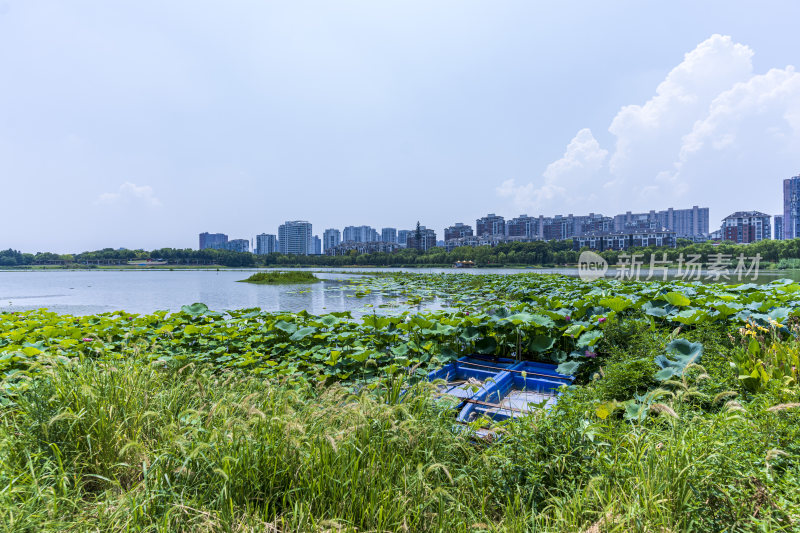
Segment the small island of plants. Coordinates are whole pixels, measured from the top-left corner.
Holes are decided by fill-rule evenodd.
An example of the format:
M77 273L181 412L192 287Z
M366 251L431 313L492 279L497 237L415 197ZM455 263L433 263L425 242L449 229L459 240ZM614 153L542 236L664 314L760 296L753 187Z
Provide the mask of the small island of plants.
M239 281L243 282L259 284L290 284L313 283L320 281L313 273L302 271L273 271L269 272L259 272L252 275L249 278Z

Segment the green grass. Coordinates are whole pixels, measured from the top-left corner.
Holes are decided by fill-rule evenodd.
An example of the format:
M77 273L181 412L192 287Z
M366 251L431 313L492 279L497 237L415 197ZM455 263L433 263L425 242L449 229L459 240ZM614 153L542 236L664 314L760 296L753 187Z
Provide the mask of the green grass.
M305 271L284 271L280 272L259 272L252 275L248 278L240 281L244 282L259 284L291 284L312 283L322 281L312 273Z
M374 314L352 321L346 314L264 313L249 308L219 314L198 303L174 314L130 315L123 313L71 318L41 311L0 314L0 531L336 531L557 532L800 531L800 389L796 377L774 375L756 388L746 387L739 374L744 348L757 359L775 342L795 354L800 351L797 285L784 283L738 291L721 287L668 285L685 291L705 320L680 322L676 309L660 317L649 305L667 293L660 284L590 284L549 276L490 277L410 276L359 281L358 289L406 293L410 299L449 294L471 297L463 309L389 317ZM431 369L474 350L527 357L519 330L526 324L528 337L549 336L565 358L582 336L596 354L577 351L569 357L581 362L574 387L565 390L555 407L495 428L496 440L480 442L455 423L451 407L428 383L413 383ZM702 357L670 380L658 380L656 359L675 338L703 345ZM783 319L780 332L736 317L722 318L723 296ZM763 347L751 350L751 336Z
M766 394L739 404L726 397L706 409L674 387L659 414L635 423L613 416L601 421L593 413L598 392L592 383L566 394L555 409L504 427L501 440L484 444L454 430L451 412L426 384L412 386L402 397L403 379L382 382L374 391L357 393L338 385L325 388L268 381L235 371L220 372L201 366L174 367L128 359L110 362L79 360L48 364L31 386L0 412L0 528L11 531L584 531L595 525L601 531L792 531L800 524L800 408L769 410L778 400Z

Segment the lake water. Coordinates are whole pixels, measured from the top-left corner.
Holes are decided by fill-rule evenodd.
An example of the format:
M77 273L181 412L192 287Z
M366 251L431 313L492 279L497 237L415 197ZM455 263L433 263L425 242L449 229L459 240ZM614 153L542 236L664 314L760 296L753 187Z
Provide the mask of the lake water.
M436 300L411 307L403 305L401 299L374 293L357 298L355 289L347 283L359 275L345 269L327 269L316 275L325 281L304 285L259 285L236 282L249 276L252 270L159 270L145 271L129 270L59 271L0 271L0 311L26 310L43 307L62 314L81 315L123 310L134 313L150 313L157 310L177 311L183 305L201 301L214 310L257 307L269 311L307 311L313 315L339 311L351 311L355 315L376 312L380 313L439 308L444 304ZM440 273L444 272L510 274L537 272L577 275L576 269L433 269L412 269L418 273ZM782 278L790 278L800 282L800 270L760 274L757 282L763 283ZM398 269L368 269L372 271L398 272Z
M251 272L238 270L114 271L97 270L93 271L32 271L0 272L0 311L26 310L43 307L62 314L81 315L121 310L136 313L150 313L157 310L177 311L184 305L201 302L216 310L258 307L270 311L307 311L313 314L322 314L338 311L352 311L356 315L372 313L373 309L398 311L411 308L398 306L397 301L379 294L369 294L363 297L355 297L355 290L346 282L359 277L353 274L333 273L316 274L325 281L311 284L269 285L237 283L249 276ZM438 306L434 301L425 307Z

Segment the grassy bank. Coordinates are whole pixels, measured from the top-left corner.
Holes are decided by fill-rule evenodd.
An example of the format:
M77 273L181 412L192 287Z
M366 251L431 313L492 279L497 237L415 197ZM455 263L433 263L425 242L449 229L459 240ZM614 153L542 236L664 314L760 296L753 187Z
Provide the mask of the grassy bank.
M314 283L320 281L312 272L304 271L282 271L278 272L259 272L252 275L248 278L240 282L259 284L293 284Z
M131 360L106 363L86 360L48 366L34 385L3 410L0 443L0 524L13 531L482 531L626 531L669 531L794 530L800 519L800 476L797 467L800 410L771 395L740 403L727 397L698 399L677 388L660 399L657 415L633 422L614 417L600 421L594 414L596 399L610 391L593 384L565 395L555 410L506 427L500 442L476 443L454 429L448 405L436 400L430 389L419 385L400 397L401 380L383 382L374 391L355 394L337 385L326 389L269 382L234 371L221 373L207 367L150 365Z

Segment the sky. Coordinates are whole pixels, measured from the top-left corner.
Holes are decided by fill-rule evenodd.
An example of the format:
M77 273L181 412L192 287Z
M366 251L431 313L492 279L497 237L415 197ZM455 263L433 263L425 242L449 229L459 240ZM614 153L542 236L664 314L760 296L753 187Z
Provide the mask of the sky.
M456 222L471 223L490 212L505 216L636 212L698 205L710 208L711 231L734 210L782 211L782 179L800 174L800 3L793 1L579 1L481 0L169 1L0 0L0 249L68 253L105 248L197 248L199 232L223 232L236 239L274 232L286 220L310 220L315 232L352 225L409 229L418 221L438 232Z

